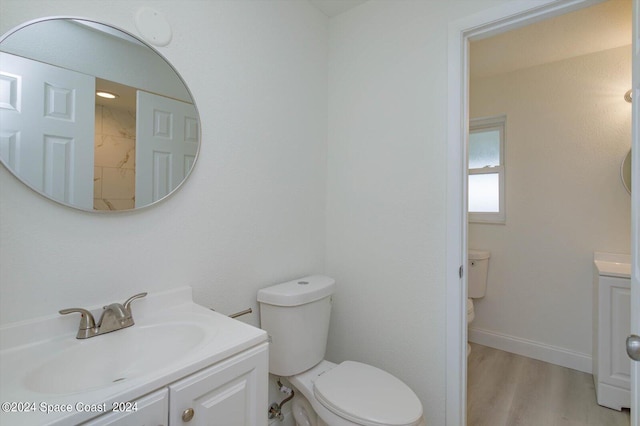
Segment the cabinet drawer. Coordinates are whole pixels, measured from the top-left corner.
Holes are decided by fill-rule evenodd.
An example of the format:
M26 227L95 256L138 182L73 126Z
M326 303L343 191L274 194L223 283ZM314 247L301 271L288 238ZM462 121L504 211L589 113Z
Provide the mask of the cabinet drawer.
M169 403L168 398L169 394L168 390L164 388L134 401L130 404L123 404L121 409L126 411L108 413L84 423L82 425L93 426L164 426L168 425L168 407Z

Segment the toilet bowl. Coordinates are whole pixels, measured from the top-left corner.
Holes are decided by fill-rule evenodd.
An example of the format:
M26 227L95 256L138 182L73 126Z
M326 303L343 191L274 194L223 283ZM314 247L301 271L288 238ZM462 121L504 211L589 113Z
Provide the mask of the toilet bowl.
M473 301L470 297L469 299L468 297L466 305L467 317L467 323L468 323L472 322L475 318L475 313Z
M423 408L420 401L412 390L399 379L381 369L359 362L347 361L337 364L324 360L331 307L331 299L335 286L335 281L328 277L316 275L261 289L258 293L260 308L261 327L269 333L271 339L269 373L286 378L297 391L291 409L298 426L424 426Z
M471 298L467 298L466 308L467 312L467 324L471 323L475 318L475 313L474 308L473 301ZM467 347L467 356L469 356L471 349L471 348L468 342Z

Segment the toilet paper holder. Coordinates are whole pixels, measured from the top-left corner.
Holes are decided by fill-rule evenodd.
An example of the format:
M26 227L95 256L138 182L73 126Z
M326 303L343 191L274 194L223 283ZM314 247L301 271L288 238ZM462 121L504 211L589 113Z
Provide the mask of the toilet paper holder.
M236 318L240 316L252 313L252 309L251 308L247 308L247 309L241 311L228 315L231 318ZM215 311L215 309L213 308L209 308L213 311Z
M242 311L241 311L228 315L231 318L235 318L244 315L252 313L252 309L250 308L249 308Z

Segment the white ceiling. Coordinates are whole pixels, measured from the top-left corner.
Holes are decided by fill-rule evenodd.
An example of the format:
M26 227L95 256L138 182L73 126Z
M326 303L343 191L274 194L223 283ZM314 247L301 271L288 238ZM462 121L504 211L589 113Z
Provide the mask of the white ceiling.
M103 105L111 108L124 109L135 113L136 109L136 103L137 89L133 87L128 86L111 81L98 78L96 78L96 91L104 91L116 94L118 97L115 99L107 99L96 96L95 101L96 105Z
M479 78L520 69L631 44L632 35L631 22L632 0L609 0L598 4L489 38L471 42L471 61L470 68L471 78ZM307 0L329 17L334 17L366 2L368 0Z
M320 10L329 17L333 17L357 6L363 3L368 0L309 0L311 4L312 4Z
M479 78L520 69L632 44L632 0L610 0L599 4L488 38L471 42L471 59L470 68L471 78Z

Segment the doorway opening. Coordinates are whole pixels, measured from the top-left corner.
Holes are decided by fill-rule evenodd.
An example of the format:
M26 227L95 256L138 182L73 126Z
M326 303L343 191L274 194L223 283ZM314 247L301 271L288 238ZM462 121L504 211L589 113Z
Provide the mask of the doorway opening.
M465 346L467 341L466 318L466 304L467 286L465 274L459 275L459 266L466 268L469 230L466 215L467 172L466 167L468 125L471 118L475 118L470 113L469 88L470 43L534 23L557 17L601 2L587 0L581 1L569 0L559 2L545 1L535 7L520 5L505 5L459 21L450 25L449 96L449 189L448 206L447 293L447 404L446 411L447 425L458 425L465 424L466 416L466 391L467 379ZM588 357L581 359L578 355L578 363L582 362L584 369L588 368ZM509 165L507 164L507 185L509 185ZM619 94L620 100L628 87ZM575 353L589 353L589 349ZM509 220L509 209L507 208L507 223ZM498 227L502 225L484 225Z

